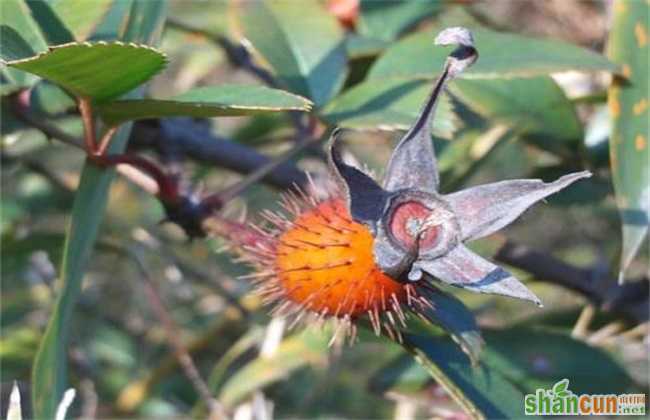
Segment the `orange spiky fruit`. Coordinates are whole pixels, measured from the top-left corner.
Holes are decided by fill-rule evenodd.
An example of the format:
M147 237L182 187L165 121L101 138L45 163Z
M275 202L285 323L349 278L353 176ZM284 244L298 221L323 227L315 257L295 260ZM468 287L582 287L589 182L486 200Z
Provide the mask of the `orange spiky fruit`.
M228 235L238 243L244 258L258 269L256 273L246 277L254 279L258 290L264 297L266 302L275 304L275 314L295 316L294 325L308 314L319 320L330 318L336 319L344 328L349 336L354 337L356 330L354 320L367 316L377 334L384 330L393 338L400 338L398 324L404 326L409 313L402 308L414 310L432 306L427 300L419 297L416 286L399 282L383 273L376 264L373 255L373 236L366 226L352 220L344 201L336 195L319 202L305 195L288 194L281 202L288 213L289 217L268 211L263 212L263 216L272 225L265 229L257 228L258 239L241 241L241 234Z

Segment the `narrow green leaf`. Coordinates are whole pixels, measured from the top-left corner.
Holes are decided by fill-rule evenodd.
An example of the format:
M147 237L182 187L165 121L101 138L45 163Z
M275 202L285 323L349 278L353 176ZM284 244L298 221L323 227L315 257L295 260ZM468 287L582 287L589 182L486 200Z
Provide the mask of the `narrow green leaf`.
M131 7L122 37L131 42L139 43L149 45L154 45L159 42L167 13L168 5L166 0L132 0Z
M32 73L58 84L75 96L90 98L97 102L106 101L122 95L132 90L149 79L165 67L165 56L158 51L148 46L118 42L104 43L97 43L74 43L53 47L49 51L27 59L10 61L8 66Z
M613 128L610 138L610 162L619 211L622 219L623 241L622 247L619 280L623 281L627 270L637 254L648 232L650 209L650 175L649 132L648 121L650 121L649 107L648 64L649 58L648 33L649 5L643 1L615 2L613 24L608 43L608 55L612 60L621 65L625 79L616 77L609 90L608 99Z
M258 1L242 2L237 14L238 19L246 38L252 43L252 47L264 58L284 85L291 91L311 99L318 108L325 103L341 89L347 73L346 56L343 31L336 20L324 10L322 4L315 0L303 0L298 8L293 2L281 1Z
M228 380L222 387L218 400L228 407L232 407L253 392L287 376L299 368L309 365L319 365L324 363L327 359L329 335L323 331L315 330L314 331L306 330L282 341L272 356L266 357L260 356L243 367L232 376Z
M3 0L0 3L0 25L8 27L14 30L33 51L38 53L47 50L47 44L42 34L38 25L34 20L29 8L24 0ZM5 48L9 48L9 44L7 44L7 40L3 37L0 47L0 55L4 61L18 58L5 55Z
M524 394L510 381L499 372L483 363L473 367L468 358L451 339L444 337L439 337L412 335L406 335L404 339L405 347L414 354L416 359L429 373L469 415L475 418L524 418Z
M117 39L124 39L124 33L126 29L126 25L124 23L131 17L130 13L134 0L116 0L112 5L101 21L98 24L88 39L90 41L105 41ZM153 42L142 42L143 43L153 45ZM141 42L138 40L131 40L131 42Z
M0 45L2 48L1 53L2 59L13 60L21 59L35 55L36 53L28 43L13 28L5 25L0 25L0 37L1 41Z
M448 332L454 340L460 345L462 349L470 358L473 363L478 363L480 353L484 343L479 329L476 323L475 317L463 303L452 295L444 292L432 286L430 289L423 289L419 293L431 303L432 307L422 311L422 315L432 322L438 325Z
M418 367L402 357L397 358L377 372L373 378L374 387L379 391L400 390L411 393L420 391L430 383L423 375L427 372L447 389L456 400L472 414L480 414L488 418L521 418L524 403L522 394L534 394L537 389L552 389L557 393L568 393L569 389L576 394L615 394L637 392L631 379L623 368L613 357L603 350L574 339L568 334L546 329L518 326L501 330L484 330L486 345L481 357L481 364L473 370L460 351L453 353L454 343L441 337L407 336L407 349L416 353L422 366ZM569 377L571 382L559 380Z
M357 31L361 34L373 38L388 41L394 40L402 33L420 21L432 16L441 9L442 3L436 0L432 1L420 1L398 0L388 1L362 0L360 3L360 14L357 25Z
M53 9L50 1L44 0L33 1L27 0L27 3L35 20L38 24L48 44L52 45L68 43L75 41L74 36L65 24Z
M79 2L75 2L67 0L50 0L49 2L53 10L61 20L65 26L73 35L75 41L85 41L91 34L100 22L107 14L115 0L88 0Z
M571 44L555 41L530 38L515 34L497 32L484 28L470 26L480 55L479 60L459 77L466 78L484 78L527 77L571 70L584 71L600 71L619 72L619 67L603 56L596 53ZM372 79L382 79L392 77L432 77L440 72L449 50L434 45L433 40L441 28L435 27L430 30L419 32L405 38L386 50L369 71L368 77Z
M128 120L182 116L205 117L254 115L282 111L308 111L311 107L311 102L304 98L287 92L262 86L250 85L219 85L221 86L204 87L193 89L181 95L165 100L152 99L126 100L104 103L98 110L105 122L110 125L115 125Z
M79 186L77 190L67 231L64 254L60 267L60 287L55 304L32 368L32 401L34 418L53 419L58 405L66 388L67 358L67 344L70 333L70 320L80 293L84 271L88 263L105 210L110 186L115 174L114 170L102 169L87 163L83 168ZM129 123L119 129L109 147L109 153L120 153L125 149L131 127ZM86 63L91 69L111 61L110 58L100 56L97 63L90 62ZM151 30L158 33L164 22L164 14L160 14L157 25ZM125 75L119 70L125 66L131 68L127 59L111 71ZM145 48L159 59L153 60L151 56L149 62L163 62L161 54ZM102 93L115 90L106 85ZM65 75L50 69L65 80ZM165 2L150 2L155 3L164 8ZM132 61L137 59L129 54L125 54ZM138 51L143 47L129 46ZM107 46L122 44L103 44ZM123 50L117 48L118 54ZM134 39L123 39L128 42ZM138 85L134 84L129 90ZM151 64L147 68L152 69Z
M407 130L419 114L422 104L432 88L430 82L425 80L414 80L390 79L378 81L374 80L361 83L347 91L329 103L322 111L322 117L329 123L348 128L363 129ZM450 102L447 96L443 95L439 101L433 126L435 135L449 138L456 128L456 119Z
M108 198L108 189L113 178L113 171L107 171L92 165L86 165L83 170L73 206L64 246L64 253L60 269L60 290L44 336L33 366L33 389L32 396L35 418L52 418L66 388L67 378L66 348L70 331L69 327L74 307L80 293L84 271L93 247ZM131 126L120 129L113 142L113 149L121 149L125 146Z
M0 59L7 61L25 58L46 50L47 44L40 30L24 0L1 0L0 5ZM3 81L2 94L9 93L23 87L27 87L36 82L37 78L22 71L1 66L0 71Z

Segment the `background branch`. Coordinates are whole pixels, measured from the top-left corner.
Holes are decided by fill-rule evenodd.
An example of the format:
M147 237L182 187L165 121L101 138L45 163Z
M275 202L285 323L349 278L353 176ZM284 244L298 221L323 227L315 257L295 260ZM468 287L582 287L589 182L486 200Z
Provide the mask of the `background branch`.
M494 257L497 260L523 270L533 275L537 280L555 284L574 291L584 296L603 310L620 314L629 319L639 322L647 321L650 317L650 302L649 298L650 284L647 278L628 282L620 285L615 277L592 268L582 268L571 265L557 258L543 252L535 250L523 245L507 240Z

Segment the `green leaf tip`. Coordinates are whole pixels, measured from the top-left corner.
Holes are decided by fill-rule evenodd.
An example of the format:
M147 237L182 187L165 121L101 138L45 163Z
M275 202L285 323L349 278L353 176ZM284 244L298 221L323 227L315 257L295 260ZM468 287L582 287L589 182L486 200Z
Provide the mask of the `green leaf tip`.
M213 117L254 115L284 111L310 111L313 103L306 98L281 90L255 85L225 85L207 86L193 89L182 94L168 99L121 100L105 103L98 107L98 111L104 121L110 125L116 125L125 121L149 118L157 118L185 116L208 118Z
M167 62L167 58L165 54L150 46L132 43L98 41L100 42L75 42L48 47L48 50L32 57L6 62L7 66L19 69L34 74L57 84L76 96L90 99L95 102L104 102L118 97L132 90L163 70Z

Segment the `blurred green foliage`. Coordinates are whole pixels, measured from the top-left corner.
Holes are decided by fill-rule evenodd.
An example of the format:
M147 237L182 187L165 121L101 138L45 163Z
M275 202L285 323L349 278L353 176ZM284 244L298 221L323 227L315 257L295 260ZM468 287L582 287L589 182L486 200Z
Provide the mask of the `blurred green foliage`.
M434 139L446 190L480 181L530 176L550 179L558 173L585 166L595 173L593 180L552 197L505 233L572 264L617 272L620 247L616 202L611 188L613 178L619 198L630 196L625 203L638 206L647 188L647 118L636 118L641 89L647 87L647 59L632 66L623 53L645 36L629 10L616 16L608 60L601 53L560 40L535 37L535 27L513 21L507 28L497 27L480 6L459 6L444 1L361 2L355 31L347 30L327 8L327 1L277 2L99 0L81 7L68 0L0 1L0 55L7 61L25 59L47 50L48 46L77 41L131 41L159 48L168 58L168 67L147 85L147 88L128 92L161 70L162 53L143 47L122 48L110 42L100 48L73 44L54 53L0 68L0 92L2 93L2 321L0 356L2 360L3 416L5 396L13 380L32 382L35 416L50 417L68 384L78 389L73 415L94 411L96 418L204 415L206 409L185 376L165 338L165 330L153 313L139 272L126 254L135 246L140 251L181 333L181 337L212 393L229 411L272 411L278 417L387 418L405 404L428 416L466 410L477 417L517 417L523 407L522 394L569 377L572 392L626 392L647 388L647 344L641 344L643 334L616 334L634 323L614 316L595 319L589 328L577 334L575 325L586 298L528 274L517 272L546 303L542 310L509 300L464 293L456 294L475 314L487 345L477 367L440 330L414 322L402 347L361 327L359 343L349 347L327 347L332 330L287 331L274 349L273 324L258 297L251 296L248 282L236 278L249 271L228 254L214 252L222 240L188 242L175 227L162 227L156 223L163 216L158 201L110 173L84 164L82 152L63 144L52 142L12 112L12 100L29 88L29 111L75 138L82 138L71 93L101 100L124 99L106 106L106 120L115 123L143 117L250 115L236 120L225 118L209 120L211 132L268 154L276 154L290 147L295 130L288 115L257 115L267 111L303 110L321 123L365 130L350 136L356 153L371 166L381 166L390 151L394 131L406 128L414 118L448 51L433 46L433 37L443 26L466 25L474 31L481 59L463 78L452 84L438 111ZM602 116L604 73L616 76L616 84L610 90L610 111L617 120L601 137L612 139L612 168L585 141L585 128ZM250 72L234 66L218 41L222 37L235 45L244 38L254 59L278 81L272 88L260 86ZM277 205L278 192L261 184L247 190L223 210L232 215L247 210L250 215ZM218 190L242 177L220 167L184 164L189 178ZM326 171L318 150L309 150L294 159L295 163L320 175ZM634 276L645 275L647 256L640 255L627 269ZM573 85L589 84L593 102L578 101ZM483 254L495 253L500 237L476 243ZM555 73L570 70L580 74L577 82L567 83ZM468 318L452 317L444 326L454 332ZM112 147L125 148L130 129L124 129ZM611 109L611 95L620 88L618 113ZM44 62L63 53L62 68ZM632 86L624 82L628 63L633 76ZM624 250L639 236L627 234ZM42 80L19 69L29 70L51 80ZM646 143L635 140L645 127ZM618 328L608 336L597 328ZM87 77L85 85L66 83ZM465 316L464 306L451 313ZM439 385L455 394L455 402Z

